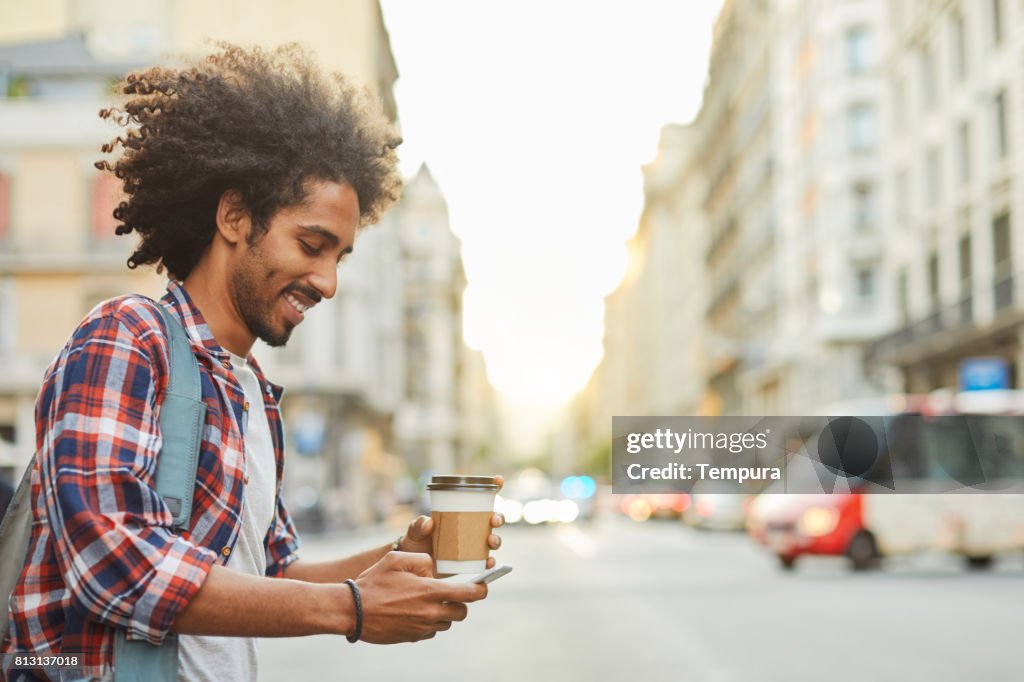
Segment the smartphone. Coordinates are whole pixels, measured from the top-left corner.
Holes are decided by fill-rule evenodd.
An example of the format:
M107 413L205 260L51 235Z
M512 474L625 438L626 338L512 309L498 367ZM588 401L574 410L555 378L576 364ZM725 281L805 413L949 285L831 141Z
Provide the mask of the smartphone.
M496 566L481 573L472 578L467 582L476 583L488 584L507 574L512 571L512 566L508 565L496 565Z

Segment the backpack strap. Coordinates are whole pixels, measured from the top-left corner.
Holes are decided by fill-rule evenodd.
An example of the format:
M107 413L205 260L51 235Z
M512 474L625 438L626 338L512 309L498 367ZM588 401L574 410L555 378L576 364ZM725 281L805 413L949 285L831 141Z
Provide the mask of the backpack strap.
M163 444L157 460L156 489L173 515L176 529L187 530L190 519L206 406L202 401L199 367L184 329L176 316L159 302L158 307L168 329L169 375L159 417L159 423ZM115 636L114 675L115 682L176 682L178 678L178 642L176 634L169 634L161 646L154 646L143 640L127 640L124 630L118 629Z
M206 407L202 400L199 366L184 329L176 316L161 304L157 304L169 331L169 376L159 418L159 422L163 443L157 463L156 488L173 515L175 526L187 531L190 518Z
M37 458L34 453L0 523L0 599L4 600L0 613L0 643L6 637L10 617L10 600L24 566L31 533L32 522L31 475Z

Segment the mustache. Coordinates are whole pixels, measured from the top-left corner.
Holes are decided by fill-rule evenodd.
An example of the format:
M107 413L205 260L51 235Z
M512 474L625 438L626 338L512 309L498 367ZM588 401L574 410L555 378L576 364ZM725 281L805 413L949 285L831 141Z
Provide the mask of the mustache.
M322 299L322 296L312 289L301 285L293 285L285 290L285 293L294 292L301 294L310 300L315 304L319 303Z

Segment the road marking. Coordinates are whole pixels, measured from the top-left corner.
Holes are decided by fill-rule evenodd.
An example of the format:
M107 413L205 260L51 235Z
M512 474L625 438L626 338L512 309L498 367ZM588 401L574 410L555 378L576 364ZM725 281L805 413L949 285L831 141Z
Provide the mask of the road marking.
M560 524L555 531L559 541L578 556L585 559L589 559L595 557L597 550L597 545L590 536L586 534L573 524Z

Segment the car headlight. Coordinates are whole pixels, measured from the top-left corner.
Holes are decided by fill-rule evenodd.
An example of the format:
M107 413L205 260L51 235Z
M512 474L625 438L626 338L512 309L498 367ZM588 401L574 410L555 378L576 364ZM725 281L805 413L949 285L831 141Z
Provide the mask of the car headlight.
M801 534L812 537L820 537L828 534L835 530L838 524L839 516L838 512L834 509L823 507L811 507L804 512L799 519L797 525L797 529Z

